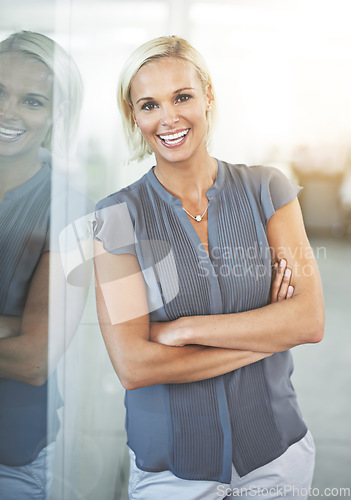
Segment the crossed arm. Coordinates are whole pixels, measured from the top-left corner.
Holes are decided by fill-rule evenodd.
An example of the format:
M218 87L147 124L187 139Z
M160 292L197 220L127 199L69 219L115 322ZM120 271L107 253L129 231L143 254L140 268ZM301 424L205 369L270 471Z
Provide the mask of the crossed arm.
M171 322L150 324L144 282L137 259L130 255L115 256L104 251L101 243L95 242L96 291L98 314L102 333L113 365L122 383L127 390L155 384L191 382L217 376L258 361L276 352L307 342L318 342L323 337L324 313L321 286L317 267L304 230L299 204L296 200L278 210L268 223L267 231L273 262L287 260L292 270L292 277L283 265L278 269L277 279L273 282L271 303L263 308L236 314L187 317ZM281 300L291 297L290 279L295 291L291 300Z
M155 324L152 330L152 340L170 345L196 344L241 349L250 349L258 352L262 351L277 352L286 350L300 344L318 342L323 338L324 322L324 310L322 290L317 265L305 232L298 200L294 200L277 211L268 222L267 233L273 260L279 259L280 263L278 273L286 275L286 279L290 279L294 290L293 298L288 301L273 299L282 297L277 290L281 280L274 280L272 292L273 300L265 307L241 313L225 315L189 317L179 319L165 325ZM287 260L291 269L286 267Z
M24 313L23 318L17 318L1 317L0 362L0 377L7 378L33 385L40 385L45 382L47 363L47 349L48 311L49 273L49 255L47 251L40 259L33 277Z
M40 258L32 279L22 318L0 316L0 377L9 379L35 386L40 386L46 382L49 370L55 367L76 330L83 308L88 284L88 280L84 288L71 286L67 283L62 268L60 255L52 252L44 252ZM55 294L55 299L54 307L50 309L53 335L50 336L50 355L48 351L49 310L49 274L55 287L50 291ZM71 314L67 315L67 304L72 304Z

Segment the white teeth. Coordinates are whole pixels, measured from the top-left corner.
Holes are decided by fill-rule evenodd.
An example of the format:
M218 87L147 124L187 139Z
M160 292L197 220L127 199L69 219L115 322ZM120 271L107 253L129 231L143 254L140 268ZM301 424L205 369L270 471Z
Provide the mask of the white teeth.
M190 130L188 129L181 132L175 134L169 135L159 135L159 137L163 140L167 142L172 141L183 138L188 132Z
M16 138L23 134L26 131L22 130L17 130L9 129L2 127L0 127L0 135L1 135L7 138Z

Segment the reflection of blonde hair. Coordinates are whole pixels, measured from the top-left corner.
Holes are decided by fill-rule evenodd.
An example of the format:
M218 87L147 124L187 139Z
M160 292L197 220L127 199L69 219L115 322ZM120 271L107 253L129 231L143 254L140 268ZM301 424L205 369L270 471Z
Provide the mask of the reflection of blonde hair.
M23 31L14 33L4 40L0 42L0 53L10 52L14 52L33 57L45 64L54 76L54 84L58 92L58 99L55 105L61 108L60 111L62 118L62 126L60 131L64 137L58 137L61 148L66 148L70 140L74 138L77 129L82 102L83 87L80 73L76 65L73 60L60 45L44 35L38 33L27 31ZM53 127L51 126L42 144L43 148L51 149Z
M194 67L200 79L205 94L210 84L213 93L213 86L211 77L205 61L198 51L188 42L184 39L173 36L164 36L152 40L144 44L135 50L126 62L124 67L121 73L118 85L117 96L118 105L122 115L124 130L131 150L133 154L131 159L141 159L152 152L134 121L131 107L132 103L130 93L132 81L140 68L144 65L152 61L165 57L173 57L191 63ZM211 120L214 109L215 99L212 104L212 112L206 112L207 128L206 140L208 144L210 139L212 120Z

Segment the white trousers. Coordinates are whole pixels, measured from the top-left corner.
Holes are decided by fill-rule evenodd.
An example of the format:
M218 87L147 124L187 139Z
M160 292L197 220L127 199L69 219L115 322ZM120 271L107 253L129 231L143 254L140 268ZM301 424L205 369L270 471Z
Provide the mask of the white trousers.
M34 461L27 465L9 467L11 466L0 465L0 500L47 500L53 479L53 466L55 455L56 442L53 442L43 449Z
M212 481L198 481L184 480L175 476L169 471L153 473L143 471L136 467L134 453L130 449L130 467L129 496L130 500L218 500L245 497L256 497L267 500L276 499L307 499L312 480L314 468L315 449L312 435L308 431L306 436L296 443L290 446L284 454L266 465L251 472L244 477L240 477L233 466L230 485Z

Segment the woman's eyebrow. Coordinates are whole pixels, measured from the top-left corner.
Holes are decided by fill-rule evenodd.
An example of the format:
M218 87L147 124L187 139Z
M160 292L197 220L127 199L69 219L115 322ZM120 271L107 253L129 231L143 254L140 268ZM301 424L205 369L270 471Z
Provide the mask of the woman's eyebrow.
M186 90L194 90L194 88L190 87L186 87L178 89L173 92L173 95L175 95ZM136 101L136 105L137 104L141 101L146 100L152 100L155 98L151 97L142 97Z
M136 102L137 105L140 101L147 100L153 100L153 98L151 97L145 97L138 99Z
M31 97L37 97L42 98L49 102L50 100L49 98L42 94L36 93L27 93L26 96Z
M186 88L181 88L177 90L173 93L174 95L187 90L194 90L194 88L190 87L184 87Z
M26 93L25 96L39 98L45 99L46 101L50 102L50 99L48 97L44 95L39 93L35 93L29 92L30 93ZM6 90L6 88L0 81L0 89L5 90Z

